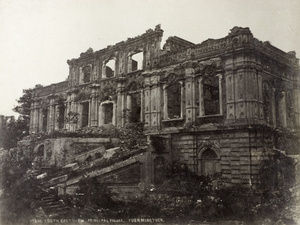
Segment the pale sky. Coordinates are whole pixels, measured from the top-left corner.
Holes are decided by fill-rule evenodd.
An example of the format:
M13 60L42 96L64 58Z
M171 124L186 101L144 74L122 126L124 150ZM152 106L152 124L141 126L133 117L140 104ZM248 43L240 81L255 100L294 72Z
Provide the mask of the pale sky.
M150 28L154 29L157 24L161 24L164 34L162 45L168 36L177 36L197 44L209 38L224 38L234 26L249 27L255 37L262 41L270 41L272 45L286 52L294 50L300 59L300 0L185 0L0 0L0 81L1 85L0 92L0 114L7 115L18 115L11 110L17 104L17 100L22 94L23 89L33 88L37 84L47 85L63 81L68 77L68 68L66 60L79 57L80 53L86 51L90 46L95 51L116 43L141 34Z

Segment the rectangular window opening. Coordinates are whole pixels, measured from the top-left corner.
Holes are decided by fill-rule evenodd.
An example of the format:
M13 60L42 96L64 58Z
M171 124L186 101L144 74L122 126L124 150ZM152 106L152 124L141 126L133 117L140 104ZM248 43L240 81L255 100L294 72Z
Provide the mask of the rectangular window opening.
M89 114L89 102L85 102L83 103L82 104L82 127L86 127L88 126Z

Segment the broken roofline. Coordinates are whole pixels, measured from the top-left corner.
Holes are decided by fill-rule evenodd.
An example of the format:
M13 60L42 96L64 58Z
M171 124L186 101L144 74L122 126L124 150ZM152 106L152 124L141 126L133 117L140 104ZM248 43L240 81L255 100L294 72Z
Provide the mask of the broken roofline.
M108 45L107 47L102 49L95 52L94 52L92 48L90 48L85 52L81 53L79 58L74 58L66 62L69 64L74 61L84 59L82 58L86 58L94 54L95 58L96 57L111 51L117 51L123 48L124 46L129 45L130 45L143 39L147 39L151 40L153 37L157 36L157 38L161 38L163 35L163 31L160 24L156 25L156 26L154 30L153 29L149 29L143 34L132 38L128 38L126 39L128 40L119 42L112 46L113 45Z
M185 49L178 52L170 52L163 54L159 54L158 57L159 66L165 66L176 62L178 58L185 60L193 58L192 56L201 57L209 56L215 54L220 54L220 52L230 50L235 50L239 47L253 49L259 51L276 60L280 60L289 66L295 63L299 64L299 62L294 51L291 51L287 53L270 44L269 41L262 42L255 38L248 27L244 28L235 26L230 31L228 35L219 39L208 39L198 44L193 43L173 35L167 39L165 44L169 41L179 42L187 47ZM163 31L158 24L153 31L153 29L149 29L143 34L133 38L129 38L125 41L121 41L113 46L109 45L105 48L95 52L90 48L85 52L80 54L80 57L76 59L74 58L66 62L69 64L73 64L82 61L84 61L89 58L99 58L101 55L120 50L144 39L151 41L150 40L154 38L161 38L163 35Z

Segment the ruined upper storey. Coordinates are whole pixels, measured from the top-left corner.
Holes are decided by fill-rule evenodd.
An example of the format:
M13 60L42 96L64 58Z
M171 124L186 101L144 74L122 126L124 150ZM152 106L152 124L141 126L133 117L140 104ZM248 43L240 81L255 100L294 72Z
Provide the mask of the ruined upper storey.
M95 52L90 48L78 58L67 61L71 70L66 81L44 87L38 87L34 89L34 100L31 113L31 123L32 130L37 131L43 130L49 132L64 128L71 131L86 127L108 124L122 126L129 121L136 121L143 122L147 128L159 130L170 127L181 127L190 124L202 125L211 122L219 124L234 125L264 124L273 127L281 127L293 129L300 126L300 101L299 62L294 52L286 53L274 47L268 42L261 42L254 38L249 28L234 27L226 37L219 39L209 39L199 44L195 44L175 36L168 38L162 49L160 47L163 32L159 25L153 30L149 30L142 35Z
M160 47L163 31L158 24L154 30L150 29L143 34L134 38L129 38L125 41L120 42L114 45L95 52L90 48L85 53L81 53L80 57L77 59L68 60L68 62L70 69L68 81L70 86L78 85L106 78L118 77L131 72L139 70L148 70L156 66L157 62L155 60L160 53Z
M295 52L286 53L273 46L268 42L262 42L254 38L249 28L234 27L226 37L219 39L209 39L199 44L195 44L175 36L168 38L161 50L161 40L163 35L163 31L158 24L154 29L149 29L143 34L137 37L131 38L95 52L90 48L85 52L80 54L80 58L68 60L69 68L69 75L67 81L36 89L35 96L42 96L65 91L79 85L94 82L98 82L102 79L125 76L125 74L131 73L139 70L144 71L149 71L157 69L161 69L188 61L201 61L215 57L219 57L224 61L232 56L234 52L243 52L245 56L245 60L251 62L253 66L260 70L264 70L276 76L293 81L299 81L299 60L295 56ZM224 67L224 70L229 69Z

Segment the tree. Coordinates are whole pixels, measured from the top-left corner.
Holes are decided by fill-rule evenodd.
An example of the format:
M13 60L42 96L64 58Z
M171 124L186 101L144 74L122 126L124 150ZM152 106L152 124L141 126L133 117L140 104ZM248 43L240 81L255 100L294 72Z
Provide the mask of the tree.
M11 120L6 121L6 122L1 129L1 134L2 132L1 139L1 145L4 149L8 149L17 147L17 142L21 140L23 140L21 139L29 134L29 128L27 120L22 117L19 117L16 121L13 117L9 119Z
M4 123L2 124L1 131L0 146L4 148L4 149L8 149L13 148L17 146L17 142L29 134L30 114L30 108L33 101L33 90L31 89L27 89L23 90L23 96L20 97L18 101L18 106L14 107L13 110L18 113L20 114L20 115L16 121L13 116L8 118L10 119L6 119Z
M29 131L30 117L30 111L31 105L33 101L33 89L24 89L23 92L23 96L22 96L17 100L18 102L18 106L14 107L14 111L20 114L20 116L18 120L20 120L19 125L22 125L24 129L25 128L27 132Z
M18 102L18 106L14 107L14 111L22 115L22 116L29 117L30 115L30 110L31 104L33 101L33 89L24 89L23 92L23 96L22 96L16 101Z

